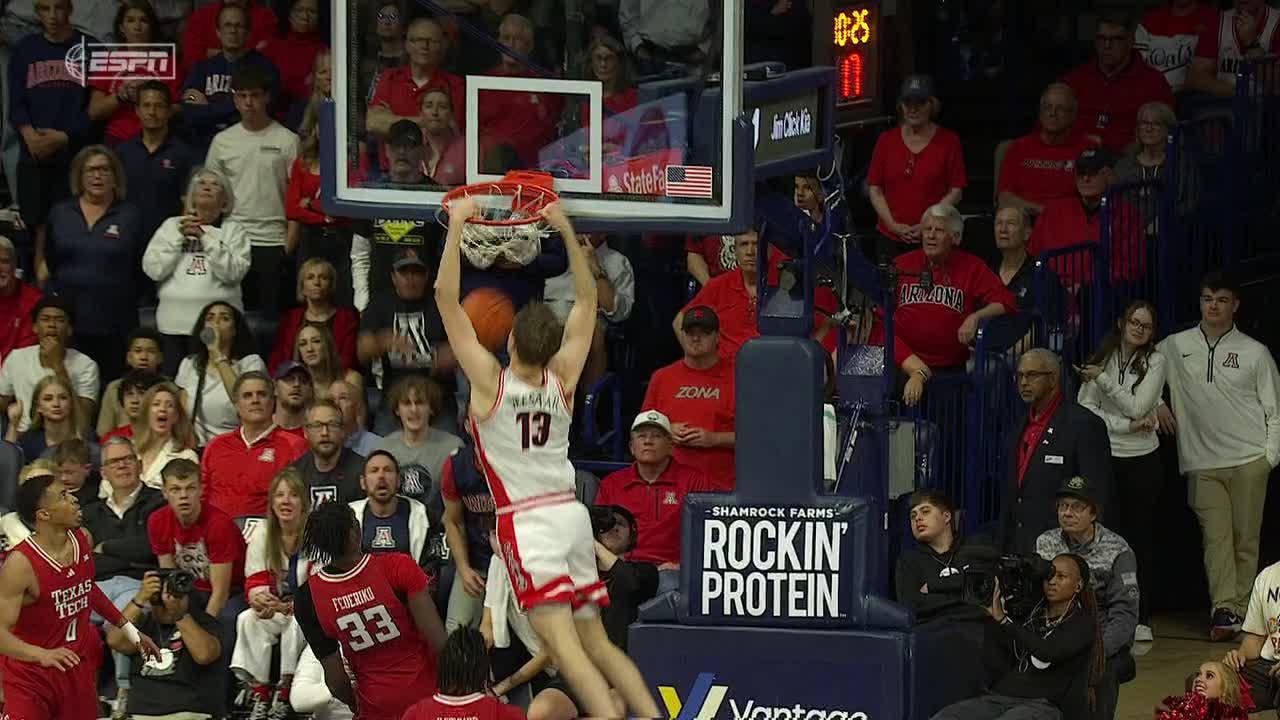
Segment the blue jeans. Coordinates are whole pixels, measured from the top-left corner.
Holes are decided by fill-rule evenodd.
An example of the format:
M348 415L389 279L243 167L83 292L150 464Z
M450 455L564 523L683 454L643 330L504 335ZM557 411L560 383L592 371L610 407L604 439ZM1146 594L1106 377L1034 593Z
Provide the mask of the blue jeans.
M111 601L121 611L136 595L141 586L140 580L127 576L115 576L97 582L98 587ZM130 657L117 652L112 651L115 667L115 675L118 688L125 689L129 688ZM94 624L102 624L105 620L95 612L90 619Z

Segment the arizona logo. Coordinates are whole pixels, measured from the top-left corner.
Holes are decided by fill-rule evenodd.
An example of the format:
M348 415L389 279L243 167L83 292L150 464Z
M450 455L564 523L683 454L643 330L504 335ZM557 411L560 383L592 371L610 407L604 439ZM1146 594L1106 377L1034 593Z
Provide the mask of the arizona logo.
M1222 364L1223 367L1230 368L1239 369L1240 367L1238 356L1238 353L1234 352L1229 352Z

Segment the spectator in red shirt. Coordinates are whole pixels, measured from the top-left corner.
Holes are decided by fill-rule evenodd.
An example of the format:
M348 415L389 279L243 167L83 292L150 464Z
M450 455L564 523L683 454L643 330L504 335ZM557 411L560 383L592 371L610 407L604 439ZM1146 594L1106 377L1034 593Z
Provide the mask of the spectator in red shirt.
M224 5L245 8L250 35L246 47L260 51L265 48L268 40L278 34L279 24L275 13L263 3L259 3L254 0L223 0L203 5L194 11L188 19L182 40L184 75L197 63L218 55L221 51L221 43L217 32L219 16Z
M713 492L711 481L699 470L673 459L673 429L667 416L656 410L646 410L637 415L631 428L630 449L635 461L632 465L608 475L601 483L595 502L599 505L619 505L630 511L637 521L637 543L627 555L627 560L657 564L660 570L677 570L680 562L680 536L681 510L686 495L693 492Z
M697 468L705 474L714 490L729 492L735 487L735 382L732 355L726 356L719 350L720 323L715 310L706 306L693 306L681 314L677 334L684 352L683 358L656 371L651 378L642 406L663 413L672 423L672 437L676 444L674 455L677 462Z
M420 122L422 96L431 89L442 89L450 94L458 127L464 127L463 112L465 105L465 84L463 79L440 69L448 53L447 37L435 19L419 18L409 24L405 42L409 60L406 65L386 70L379 75L370 101L366 121L367 130L374 138L383 139L388 133L392 125L401 120Z
M335 290L339 282L338 274L333 265L321 258L313 258L303 263L298 273L297 298L301 306L285 311L277 328L276 340L268 361L268 369L273 372L286 362L295 359L298 334L305 325L325 325L332 334L342 366L349 369L358 367L357 350L358 314L350 307L339 303Z
M88 111L90 118L98 122L106 120L105 141L110 147L136 137L143 131L137 108L141 87L148 80L138 77L140 72L149 73L146 69L130 68L119 73L115 78L90 80L92 89ZM149 0L128 0L119 5L113 25L115 37L125 43L136 44L155 43L159 38L159 19ZM169 88L172 97L178 97L184 75L175 69L172 79L155 78Z
M538 151L553 140L563 105L563 97L554 94L494 91L484 91L479 94L479 138L483 146L509 146L515 153L524 167L532 167L538 162ZM504 17L499 27L498 42L510 50L519 58L529 57L535 46L534 24L527 18L519 14L511 13ZM489 71L489 75L511 77L535 77L535 73L515 57L502 53L498 65Z
M0 361L7 359L9 353L16 349L36 345L37 339L31 319L33 309L42 296L41 291L18 278L16 250L11 240L4 236L0 236Z
M914 406L920 399L925 384L937 369L963 370L970 356L970 348L982 320L1017 311L1015 299L998 277L976 256L954 248L960 243L964 219L952 205L938 204L928 209L922 219L922 248L899 256L894 263L898 271L897 306L894 316L894 362L908 374L903 397L907 405Z
M1053 83L1041 94L1039 108L1039 126L1030 133L1013 141L1009 146L999 170L997 187L999 205L1020 207L1037 214L1042 211L1045 204L1051 200L1075 195L1074 162L1081 152L1095 143L1076 130L1077 103L1074 92L1065 83Z
M1079 105L1080 130L1096 137L1102 145L1114 154L1122 153L1135 137L1138 109L1147 102L1175 103L1172 92L1162 73L1150 67L1134 49L1134 25L1132 19L1121 10L1101 13L1094 39L1095 58L1069 72L1063 79L1075 92Z
M195 575L194 587L209 616L222 618L225 627L234 628L236 617L246 606L242 595L234 590L243 586L246 549L241 531L227 513L202 501L201 467L191 460L180 458L170 461L162 470L162 491L168 506L155 510L148 519L148 536L152 550L161 568L181 568Z
M716 328L719 350L722 356L731 359L735 356L739 348L749 339L758 335L757 316L757 259L759 240L756 231L749 231L734 237L733 253L737 271L724 273L710 279L673 321L673 328L683 345L683 316L691 307L706 306L710 308L717 319Z
M292 109L299 105L305 105L312 97L313 72L317 55L328 51L326 40L319 32L320 11L319 0L290 0L285 35L269 38L262 51L276 66L280 73L280 97L276 99L279 107Z
M299 266L299 283L303 267L312 260L328 262L334 274L330 290L336 304L341 307L351 307L354 299L351 265L352 232L349 221L345 218L333 216L327 213L320 202L321 182L319 171L319 111L323 101L312 100L308 105L298 129L299 136L298 153L290 171L285 200L286 232L286 248Z
M1235 0L1233 9L1221 13L1217 22L1204 28L1198 40L1187 76L1187 89L1225 98L1235 96L1237 76L1242 60L1255 59L1280 53L1280 33L1276 30L1280 22L1280 10L1269 6L1264 0Z
M1188 70L1196 53L1199 37L1205 32L1218 27L1219 10L1210 3L1199 0L1173 0L1162 7L1152 9L1143 17L1136 30L1135 46L1148 65L1163 73L1174 93L1180 92L1186 83Z
M275 474L309 451L305 440L274 425L273 414L275 401L273 381L264 372L250 371L239 376L232 388L232 395L241 425L237 430L215 437L207 446L202 457L202 480L206 503L234 518L266 515L267 493L271 480Z
M1077 192L1073 197L1055 200L1048 204L1033 229L1028 247L1032 255L1041 256L1047 252L1080 244L1097 244L1100 239L1102 200L1114 178L1114 159L1104 148L1090 148L1082 153L1075 163ZM1145 243L1135 209L1119 200L1113 212L1112 228L1111 279L1117 281L1137 279L1145 270ZM1050 259L1050 265L1067 289L1074 291L1093 282L1093 258L1091 250L1071 253Z
M901 125L881 133L874 148L867 179L870 201L879 219L877 229L882 237L892 242L879 242L878 253L884 257L893 257L920 242L920 227L917 221L926 208L938 203L957 204L967 181L960 138L953 132L934 123L941 106L934 94L933 82L928 76L914 75L907 78L900 93L898 108Z

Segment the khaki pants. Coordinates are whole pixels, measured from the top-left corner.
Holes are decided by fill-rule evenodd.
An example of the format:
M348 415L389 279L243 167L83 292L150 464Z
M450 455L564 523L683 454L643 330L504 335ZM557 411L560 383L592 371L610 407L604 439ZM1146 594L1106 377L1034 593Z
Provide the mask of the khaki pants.
M1246 612L1257 569L1260 530L1271 467L1263 457L1241 466L1193 472L1189 474L1189 504L1196 514L1202 530L1205 565L1213 609L1225 608L1243 617Z

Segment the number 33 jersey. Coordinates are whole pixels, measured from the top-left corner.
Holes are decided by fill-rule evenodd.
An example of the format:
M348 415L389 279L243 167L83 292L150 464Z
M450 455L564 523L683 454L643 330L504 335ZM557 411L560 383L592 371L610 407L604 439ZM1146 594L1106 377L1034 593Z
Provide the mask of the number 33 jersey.
M407 606L407 598L427 590L428 578L410 556L399 553L365 555L350 571L335 574L330 567L312 576L299 592L295 602L297 619L316 657L322 660L340 649L350 669L355 686L359 720L397 720L406 708L436 690L436 656L427 640L419 633Z
M532 385L516 377L508 367L500 375L496 400L484 416L472 416L471 422L479 460L499 513L516 512L549 503L563 502L566 493L571 500L575 489L575 471L568 457L572 409L560 379L544 369L541 385Z

